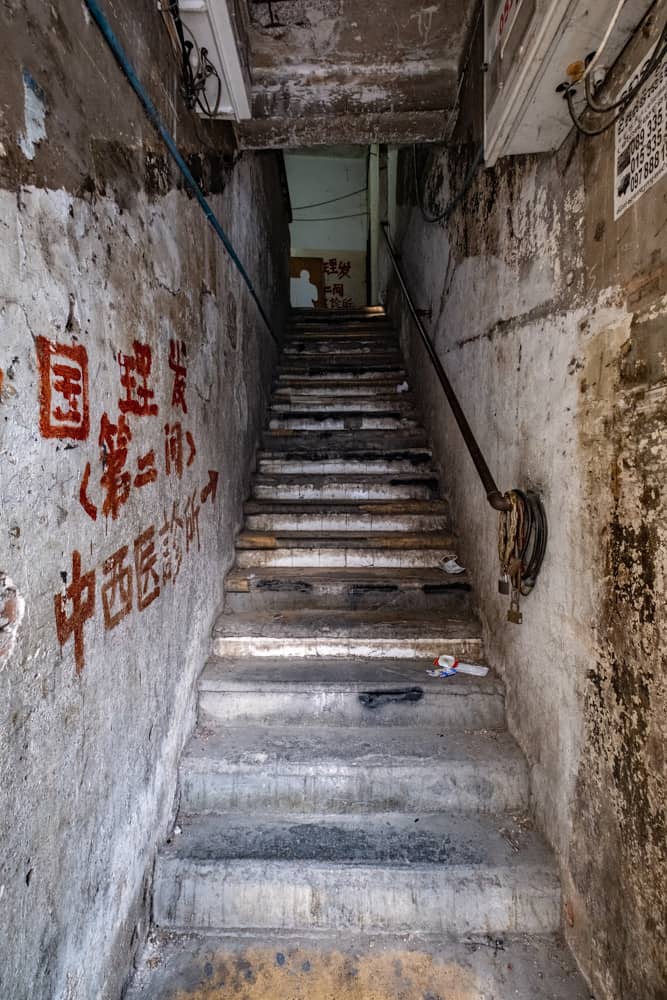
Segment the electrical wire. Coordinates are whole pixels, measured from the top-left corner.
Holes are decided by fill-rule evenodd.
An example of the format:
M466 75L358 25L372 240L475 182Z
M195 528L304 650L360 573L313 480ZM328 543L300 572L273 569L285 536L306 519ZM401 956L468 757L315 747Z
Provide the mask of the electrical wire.
M644 69L640 78L634 88L615 101L608 104L599 104L593 95L592 81L590 77L585 77L585 96L589 108L597 113L602 114L627 106L655 69L663 57L667 40L667 22L666 22L656 44L656 50Z
M462 188L439 215L431 216L424 209L422 193L420 193L416 161L416 144L412 143L413 161L413 174L416 200L424 221L430 224L445 221L450 215L468 191L478 167L483 160L483 143L479 148L471 166L463 182ZM449 136L452 119L457 115L460 107L460 98L471 57L479 23L484 7L484 2L481 2L478 7L477 15L472 29L464 63L461 71L452 109L448 117L445 127L445 135Z
M85 0L86 5L109 47L144 109L148 118L164 142L211 226L222 243L245 284L258 309L259 313L276 345L280 348L280 342L264 309L252 282L231 241L208 202L201 189L143 85L137 76L133 66L96 0Z
M468 68L480 19L485 5L483 0L479 5L475 23L472 29L465 59L460 75L452 109L448 117L445 128L445 135L448 136L451 123L454 115L458 113L460 105L460 97L465 79L465 75Z
M343 195L338 196L321 202L300 206L293 206L293 211L303 210L327 205L367 191L367 185L361 188Z
M424 207L418 181L416 159L416 149L413 143L413 173L416 199L423 219L429 224L442 222L447 220L468 192L478 168L483 161L483 145L479 146L463 181L461 188L440 213L432 216L428 215Z
M625 0L620 0L616 8L601 42L596 51L591 61L586 68L580 82L584 81L588 78L598 61L602 53L608 42L625 2Z
M571 84L565 85L565 97L571 119L579 133L589 137L602 135L611 128L634 101L649 78L655 73L667 51L667 21L658 40L656 50L644 68L636 85L619 100L607 106L600 106L602 113L618 109L618 113L603 125L598 128L591 128L583 124L574 106L575 86ZM590 90L587 79L586 84L587 90ZM596 107L590 109L596 111Z
M311 222L334 221L360 217L369 215L367 210L360 212L347 215L342 215L331 217L324 217L297 219L293 219L293 222L302 222L304 223Z

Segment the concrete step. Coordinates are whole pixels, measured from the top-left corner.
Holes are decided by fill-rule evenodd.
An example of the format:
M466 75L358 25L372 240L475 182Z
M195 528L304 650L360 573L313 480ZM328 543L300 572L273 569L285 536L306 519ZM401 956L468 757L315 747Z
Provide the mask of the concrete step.
M419 427L417 418L388 413L352 413L338 412L328 413L321 411L294 413L287 412L270 417L269 428L273 431L287 433L302 431L344 431L351 432L385 430L400 433Z
M281 399L289 399L293 402L298 402L304 397L316 397L325 408L335 408L335 399L339 396L359 396L364 398L385 400L406 395L408 391L399 394L395 386L403 384L403 379L388 378L384 377L373 379L328 379L314 378L297 382L279 382L274 389L272 398L275 403Z
M415 417L414 400L410 392L400 393L394 391L390 393L379 393L367 398L338 396L333 400L329 397L293 395L293 399L273 398L270 405L271 415L303 416L317 414L324 420L334 418L344 414L350 418L378 414L383 416L404 417L411 418Z
M369 452L363 449L343 451L340 447L321 445L313 441L313 449L309 454L302 451L298 454L263 450L258 455L258 472L275 475L288 474L321 475L385 475L408 474L415 470L425 471L435 474L431 452L423 449L388 450L383 454L376 452Z
M446 531L449 526L448 506L445 501L418 501L400 500L392 502L373 501L353 503L331 501L324 503L314 502L264 501L250 500L245 504L246 528L251 531L291 531L300 530L322 532L326 531L401 532L413 533L419 531Z
M385 567L389 568L410 567L437 567L455 554L455 540L450 534L442 532L418 532L411 534L401 532L375 533L353 532L316 532L308 533L301 531L275 533L242 531L236 541L237 557L236 565L242 568L263 566L282 567Z
M321 361L323 357L339 357L350 358L403 360L398 337L381 336L359 337L343 341L332 338L306 341L301 339L288 340L283 350L282 359L286 361L299 360Z
M480 626L470 615L451 614L446 617L439 611L330 610L326 611L306 609L301 611L286 610L274 613L239 613L219 616L213 629L213 651L216 656L322 657L401 658L430 660L442 654L453 655L468 662L480 662L483 655Z
M400 350L400 342L396 332L391 326L361 326L338 330L332 327L324 327L294 330L289 332L284 342L283 353L290 348L304 349L310 351L317 351L322 344L333 345L340 351L348 348L353 351L357 346L372 346L373 350L379 352L386 350Z
M373 395L378 392L384 394L393 392L400 396L396 386L403 385L406 381L405 373L400 371L393 374L378 373L358 374L352 373L340 375L336 373L331 376L289 375L280 375L274 384L273 399L288 392L309 395L316 394L322 397L340 395Z
M408 475L394 475L390 477L335 475L300 475L292 474L276 475L258 474L254 481L253 495L254 499L289 500L346 500L350 501L367 500L377 500L386 501L402 499L436 499L438 495L438 480L431 474L414 471Z
M341 368L335 365L319 365L313 372L300 370L292 372L285 370L282 365L277 369L276 383L280 385L291 385L298 386L316 383L338 383L359 382L373 384L378 383L391 386L403 381L406 375L402 365L391 365L388 370L382 367L369 367L363 364L352 365L348 363Z
M351 357L348 351L341 351L335 354L308 356L303 355L283 357L277 371L279 375L291 376L338 377L353 377L358 374L365 376L404 370L402 355L397 351L360 354Z
M438 727L439 739L466 730L501 730L505 727L503 685L491 671L484 679L461 675L443 679L430 677L426 672L428 661L413 663L409 661L368 659L321 659L313 660L256 658L211 658L199 678L199 709L202 725L211 721L227 725L334 726ZM417 701L377 699L372 709L359 699L360 694L371 692L394 692L420 687L424 695Z
M306 308L296 307L290 310L289 319L289 326L291 327L301 324L307 325L318 322L331 325L339 328L350 322L390 322L383 306L367 306L344 309L331 310L313 307Z
M225 612L238 612L304 609L336 610L389 609L396 611L412 609L439 609L445 613L462 614L469 608L470 586L465 576L451 577L436 569L410 567L387 570L383 567L346 567L326 568L265 566L267 567L233 568L225 579Z
M376 330L368 329L338 333L334 330L320 330L309 333L295 332L289 335L285 342L281 359L290 358L304 354L339 356L345 355L358 357L368 353L375 354L394 352L402 356L399 339L393 330L385 328Z
M137 972L125 1000L196 1000L192 990L204 990L200 1000L221 1000L242 997L246 1000L372 1000L572 1000L590 1000L591 993L577 972L571 956L558 935L510 935L496 936L459 934L454 938L432 935L371 936L365 933L337 931L334 935L297 933L224 935L208 933L178 933L154 931L137 958Z
M207 817L181 823L183 832L159 853L155 870L153 914L158 927L236 931L255 929L288 930L360 930L381 933L495 934L504 933L553 933L559 928L560 892L553 864L538 836L526 830L521 835L521 848L517 853L501 830L504 820L499 817L483 818L421 817L418 827L411 816L326 818L309 815L301 821L227 815L223 817Z
M278 451L290 457L304 456L312 459L321 455L328 458L332 454L353 457L362 457L367 454L376 457L397 458L410 457L413 451L423 451L431 453L424 430L419 428L398 430L391 434L376 430L332 430L316 426L313 430L299 433L273 430L265 431L262 437L262 447L267 451Z
M317 336L324 332L334 336L353 336L364 332L393 331L393 326L389 318L384 314L349 315L344 316L338 312L316 317L298 317L289 321L287 339L296 336Z
M449 810L459 812L520 811L528 806L528 777L526 761L511 737L504 731L471 733L418 726L347 727L320 723L313 725L282 726L201 724L184 750L179 768L180 808L183 814L235 811L283 813L370 813L400 811L418 814Z

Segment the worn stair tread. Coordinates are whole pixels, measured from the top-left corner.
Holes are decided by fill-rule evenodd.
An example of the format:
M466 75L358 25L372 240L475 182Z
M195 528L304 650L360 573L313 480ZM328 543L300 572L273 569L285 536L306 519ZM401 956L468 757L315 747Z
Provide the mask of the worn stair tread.
M358 434L378 433L396 435L397 445L402 448L402 436L411 441L415 439L420 443L425 439L425 435L415 416L391 412L369 411L365 413L353 413L342 411L333 414L317 411L297 413L280 412L271 416L268 427L263 433L275 440L287 437L303 438L305 444L310 436L324 434L341 434L341 444L347 444L351 436Z
M339 345L337 349L334 341L329 340L308 345L302 342L298 344L292 342L287 344L282 356L283 366L303 366L328 364L332 367L342 364L359 361L365 364L403 364L403 359L397 340L392 343L383 343L355 340L354 344Z
M455 616L421 610L388 611L368 609L362 611L340 610L317 610L306 609L264 613L242 612L219 616L213 630L214 637L267 636L298 638L326 637L383 638L422 637L427 638L472 639L481 637L481 626L471 615Z
M414 463L417 467L432 463L433 459L430 449L418 446L396 447L389 447L369 449L363 441L350 440L348 444L338 441L331 441L316 434L311 442L304 441L297 445L273 448L262 448L257 455L258 461L294 461L315 463L336 460L348 462L366 462L370 464L386 462L401 462Z
M384 392L388 391L386 387L394 387L407 380L405 370L397 369L392 373L376 372L359 372L350 370L349 374L345 372L332 372L330 376L303 374L278 374L275 392L292 389L296 390L317 388L321 386L325 393L335 388L342 389L348 388L357 389L361 383L366 391L372 392L373 388L378 387Z
M278 474L260 473L255 476L255 484L303 483L315 486L355 484L370 485L376 488L383 483L387 485L397 485L408 484L416 480L422 483L432 483L437 485L437 479L432 472L418 468L408 473L388 473L381 482L377 482L378 477L354 473L349 474L333 473L326 474L306 473L284 473Z
M353 358L344 353L318 357L286 356L276 370L278 375L342 377L342 373L349 372L350 376L367 375L374 373L404 372L403 360L398 353L387 352L384 356L377 353L373 354L358 355Z
M481 678L462 674L438 680L425 673L431 660L402 661L393 659L322 658L308 660L253 657L213 658L208 661L199 683L200 719L228 725L254 724L303 727L316 725L372 727L436 726L439 733L480 729L501 730L505 728L503 684L492 672ZM423 694L417 701L396 699L396 691L418 688ZM364 693L375 695L371 706L358 696ZM398 784L392 779L393 794ZM443 782L439 776L440 794ZM389 697L376 697L385 692ZM379 794L377 780L374 790Z
M270 403L271 411L295 416L296 415L309 416L316 412L324 419L344 413L347 417L363 416L370 412L378 411L397 416L407 413L414 416L416 412L413 398L410 392L377 393L362 402L357 395L347 397L339 396L325 399L309 396L290 401L282 398L273 398Z
M322 409L321 404L315 402L309 407L307 403L300 407L285 403L271 404L272 419L276 419L275 414L285 419L332 420L344 419L349 420L361 419L368 416L369 411L358 408L358 401L354 400L357 404L356 410L353 404L349 407L343 406L334 406L330 408ZM394 405L388 402L381 412L381 416L393 417L397 420L403 420L407 417L414 418L416 413L411 402L403 406Z
M251 657L226 658L210 657L199 679L199 690L209 692L301 690L316 693L322 690L356 693L371 690L390 690L419 686L431 697L456 698L481 693L495 695L504 693L503 683L492 670L484 678L461 674L446 678L435 678L426 673L431 661L425 659L415 662L392 659L334 658L303 659Z
M385 983L382 996L399 998L446 997L476 1000L589 1000L590 994L561 938L555 935L506 935L496 941L489 937L462 936L461 940L426 935L376 936L360 933L316 934L271 934L265 931L255 935L153 932L137 960L137 973L125 1000L185 1000L195 984L227 986L230 998L241 993L247 1000L300 1000L324 996L347 1000L358 1000Z
M340 584L346 586L377 588L379 593L397 589L425 589L435 592L468 592L471 588L467 573L451 575L438 568L428 567L399 567L395 568L377 567L256 567L246 568L234 567L225 577L225 591L247 592L250 588L266 586L268 582L287 583L293 581L305 585Z
M452 550L456 544L456 538L451 533L432 531L409 532L401 531L389 532L321 531L281 531L275 532L243 531L237 536L236 546L239 550L295 548L329 549L334 548L387 549L403 550L408 549L439 549Z
M384 772L412 768L422 773L445 767L451 775L458 769L475 765L481 770L493 766L508 774L526 774L527 763L517 744L506 730L452 731L434 726L367 727L317 724L313 726L287 726L244 723L240 726L201 722L186 746L181 761L181 769L209 772L242 768L244 771L285 774L324 766L339 773L349 770L362 773L375 768Z
M387 419L406 422L405 426L421 426L413 398L407 394L398 397L394 395L378 394L364 398L357 395L351 396L332 396L325 399L316 395L292 394L288 396L283 395L273 398L270 404L270 420L290 419L337 420L345 419L361 421L366 418Z
M394 813L323 815L295 814L286 816L222 813L191 817L179 815L180 834L162 848L162 857L184 858L200 862L249 859L292 863L323 864L441 867L519 868L533 865L554 877L555 865L541 837L533 831L525 818L508 815L460 815L445 813L415 815Z
M316 461L320 459L329 460L338 458L347 461L389 461L415 460L421 463L433 461L433 452L423 444L423 435L419 432L408 433L401 431L389 447L379 441L366 441L362 431L353 432L349 430L341 432L335 431L326 432L318 431L304 432L288 434L271 431L262 436L262 449L258 454L258 458Z
M327 400L334 399L338 396L356 396L358 401L362 400L387 399L393 393L399 396L405 394L398 391L397 384L401 385L404 380L389 379L383 378L365 382L360 379L342 379L327 381L320 379L304 379L300 382L282 383L278 384L273 391L273 398L276 402L281 399L300 399L305 396L316 397L326 406Z
M448 503L441 499L424 500L414 499L353 501L332 499L327 501L315 500L292 501L261 499L249 499L243 507L246 514L280 513L285 514L311 513L324 515L332 513L394 515L415 514L448 514Z

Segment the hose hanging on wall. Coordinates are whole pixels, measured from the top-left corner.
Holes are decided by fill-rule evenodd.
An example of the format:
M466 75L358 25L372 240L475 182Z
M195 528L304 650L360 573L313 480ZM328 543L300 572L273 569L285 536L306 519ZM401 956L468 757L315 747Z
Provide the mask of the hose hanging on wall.
M499 513L498 551L502 574L499 584L499 592L511 594L510 609L507 616L509 621L520 624L522 620L519 604L519 597L528 595L533 589L545 555L548 535L546 516L539 496L533 492L525 493L519 490L512 490L504 495L511 503L510 511Z

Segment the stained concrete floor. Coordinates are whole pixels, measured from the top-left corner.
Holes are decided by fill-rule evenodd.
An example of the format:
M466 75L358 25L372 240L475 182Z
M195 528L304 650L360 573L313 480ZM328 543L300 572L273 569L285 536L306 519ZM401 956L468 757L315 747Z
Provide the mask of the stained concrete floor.
M501 939L479 938L449 943L424 939L335 938L265 940L158 934L150 940L139 962L138 973L126 1000L590 1000L591 996L575 971L568 953L557 940L521 937Z

